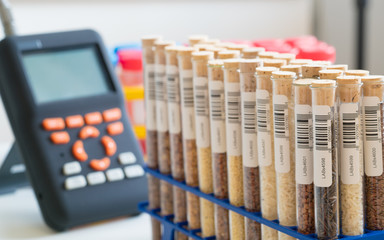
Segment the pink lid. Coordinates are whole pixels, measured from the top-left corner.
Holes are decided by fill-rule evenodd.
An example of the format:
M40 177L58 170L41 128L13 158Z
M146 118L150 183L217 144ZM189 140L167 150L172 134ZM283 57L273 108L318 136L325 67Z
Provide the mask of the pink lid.
M127 49L123 50L119 50L117 54L118 54L119 62L124 70L134 70L138 71L142 70L142 54L141 50Z

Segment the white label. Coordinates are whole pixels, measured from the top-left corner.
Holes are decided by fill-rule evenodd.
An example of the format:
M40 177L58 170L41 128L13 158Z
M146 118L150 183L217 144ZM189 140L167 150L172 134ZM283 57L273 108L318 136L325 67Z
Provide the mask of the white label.
M295 106L295 133L296 167L296 180L297 184L312 184L313 180L313 147L312 124L312 107L308 105L303 105L299 104Z
M168 117L167 96L167 90L166 86L167 84L167 80L165 72L165 65L157 65L159 64L155 65L155 79L156 101L156 112L157 130L160 132L164 132L168 131Z
M359 108L358 103L342 103L339 110L340 114L339 118L340 122L340 137L341 155L340 164L341 180L343 184L357 184L361 176L360 171L360 156L359 151L360 133L359 129L360 127Z
M381 125L382 117L381 119L380 108L381 106L379 97L363 97L364 115L364 152L365 172L367 176L381 176L383 173L382 150Z
M181 133L181 121L180 98L180 94L179 77L178 70L177 66L172 65L168 65L166 69L167 83L168 106L169 131L173 134L177 134Z
M209 81L209 90L210 108L211 130L211 137L212 153L226 153L226 141L225 108L225 104L224 85L222 81Z
M241 131L241 104L240 87L240 83L225 83L225 89L226 119L227 148L228 156L242 156Z
M196 119L196 143L199 148L205 148L210 147L210 134L209 111L209 106L208 79L205 77L198 77L194 79L194 95Z
M189 140L195 140L195 117L194 102L193 79L193 74L192 70L182 70L180 73L180 88L181 100L182 118L182 122L183 138Z
M256 115L256 92L242 92L241 96L242 106L242 145L243 165L246 167L258 167L258 160L257 141L256 120L257 122Z
M290 153L289 132L288 109L288 100L287 96L283 95L274 95L273 98L274 132L274 142L275 162L275 166L276 172L281 173L288 173L290 170Z
M270 98L267 90L256 89L256 99L257 121L257 130L258 134L257 138L258 146L258 160L260 166L270 166L272 163L272 156L271 125L271 121L270 114L271 110L270 103Z
M144 81L145 87L145 97L146 119L146 128L149 130L153 131L157 129L156 122L156 101L155 80L155 65L153 64L146 64L145 67Z
M314 124L313 128L314 150L314 184L318 187L327 187L331 186L332 182L332 135L331 108L328 106L313 106L313 118Z

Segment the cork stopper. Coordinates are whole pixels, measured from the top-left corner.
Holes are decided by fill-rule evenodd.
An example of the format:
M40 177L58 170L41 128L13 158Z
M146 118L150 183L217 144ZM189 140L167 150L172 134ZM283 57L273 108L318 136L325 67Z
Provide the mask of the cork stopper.
M303 78L318 78L319 76L319 71L325 69L325 66L321 65L315 65L309 64L307 65L302 65L302 74Z
M162 39L162 37L157 35L148 35L150 36L145 36L141 38L142 46L145 47L153 47L156 41L158 41Z
M294 61L293 59L290 63L290 65L307 65L312 63L312 60L308 59L295 59Z
M384 76L382 75L368 75L370 76L365 76L361 77L361 81L364 83L379 82L383 82L384 80Z
M196 50L196 49L192 47L180 46L178 49L178 56L187 56L191 57L193 52L197 51Z
M383 101L384 87L384 76L378 75L369 75L371 76L367 76L361 77L361 79L364 84L363 83L363 88L364 96L374 96L378 97L380 101Z
M363 76L367 76L369 75L369 71L365 70L347 70L346 72L345 70L345 75L348 76L358 76L362 77Z
M238 71L240 63L240 59L227 59L223 61L224 78L226 82L240 82L239 73Z
M338 86L339 88L341 85L352 84L361 84L361 78L357 76L340 76L336 78Z
M240 62L240 72L242 73L246 73L250 72L254 73L256 72L256 68L261 66L263 62L261 60L257 59L242 59Z
M278 71L278 68L272 67L260 67L256 68L256 71L257 75L265 75L272 76L272 72Z
M295 94L295 104L301 104L312 105L312 95L311 91L310 86L314 80L315 79L300 79L293 82L293 83Z
M236 50L242 52L242 50L249 47L248 45L244 44L234 44L230 45L226 48L229 50Z
M272 93L272 83L271 78L272 72L278 71L278 68L272 67L257 67L256 70L257 88L263 90L267 90L271 95Z
M361 95L361 78L356 76L339 76L341 77L337 77L337 82L338 86L337 91L338 89L338 95L341 102L350 103L352 103L359 102Z
M199 43L197 45L196 43L193 47L197 49L199 51L207 51L207 49L212 47L212 45L207 44L203 44Z
M168 46L165 48L166 56L166 64L169 65L178 65L178 61L177 57L178 51L181 47L182 46Z
M218 53L222 51L223 51L227 50L225 48L221 48L213 46L209 46L211 47L207 48L207 51L210 51L214 53L214 58L217 59L218 57Z
M295 78L296 74L292 72L282 71L276 71L272 73L273 87L274 88L273 93L275 95L284 95L288 97L292 95L292 84Z
M312 91L312 95L313 101L312 100L313 105L324 105L329 106L331 107L335 105L335 98L336 94L335 93L336 85L336 81L334 80L314 80L311 85L310 87Z
M196 51L197 50L191 47L180 47L178 51L178 65L182 68L180 69L188 70L192 69L192 53Z
M222 59L239 58L240 56L240 51L236 50L224 50L226 51L222 51L218 53L218 59Z
M333 65L330 65L326 66L326 69L329 70L340 70L344 72L348 70L348 65L344 64L337 64Z
M192 53L193 67L194 76L199 77L208 77L208 69L207 65L209 60L213 59L213 54L212 52L208 52L205 51L201 52L196 52Z
M261 47L253 47L251 48L247 47L249 48L244 48L242 51L242 58L247 59L251 59L256 58L260 55L258 54L265 51L265 49Z
M208 36L206 35L196 34L198 35L191 35L188 37L189 43L190 46L194 46L196 44L200 43L200 42L208 40Z
M223 61L224 65L223 63L224 68L239 68L240 63L241 59L233 58L235 59L227 59L223 60Z
M315 79L309 78L303 78L305 79L301 79L295 80L293 84L299 86L309 86L314 82L312 81L316 81Z
M279 69L282 71L286 71L295 72L298 77L301 73L301 65L286 65L284 66L283 66Z
M272 72L272 75L273 79L283 79L292 78L296 78L296 73L292 72L284 71L276 71Z
M266 51L264 52L260 52L259 54L259 58L264 59L272 59L279 53L277 52L270 51Z
M312 64L317 65L322 65L327 66L333 64L329 61L324 61L316 60L318 61L313 61Z
M296 55L295 54L287 53L281 53L279 54L278 54L273 58L278 59L282 59L286 61L286 64L290 64L290 62L296 58Z
M206 39L208 40L201 41L200 44L217 45L216 44L220 43L220 40L218 39Z
M192 59L195 61L207 61L213 58L213 53L208 51L202 51L200 52L193 52L192 55Z
M208 62L208 72L209 80L212 81L224 81L224 75L222 67L223 67L223 61L221 60L211 60L209 61Z
M264 59L263 61L263 65L266 67L273 67L280 68L285 65L286 65L286 60L280 59Z
M323 87L325 88L336 87L336 81L334 80L327 79L324 79L320 80L313 80L312 84L311 85L312 88L323 88Z
M165 48L168 46L173 46L174 44L174 42L168 41L158 41L156 42L155 43L155 63L158 64L165 64L166 62L165 52Z
M234 44L230 42L220 42L214 45L217 47L219 47L223 48L228 49L229 45L230 46Z
M335 79L343 74L343 71L339 70L321 70L320 72L319 70L319 75L320 79L330 79L337 80Z

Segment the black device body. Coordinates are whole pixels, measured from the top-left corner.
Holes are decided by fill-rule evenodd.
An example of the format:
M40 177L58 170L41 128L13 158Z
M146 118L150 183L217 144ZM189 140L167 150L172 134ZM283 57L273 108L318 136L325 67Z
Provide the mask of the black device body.
M124 129L123 133L112 137L116 143L117 151L114 155L110 157L111 163L109 169L123 167L118 161L119 152L132 152L137 158L136 164L143 164L143 158L126 114L123 95L120 86L109 61L107 52L99 35L91 30L76 31L25 36L15 36L7 37L0 42L0 92L18 145L21 151L29 179L33 188L45 221L52 228L59 231L97 221L121 216L138 214L137 203L147 198L147 184L144 176L133 178L126 178L122 180L95 185L88 185L79 189L67 190L63 187L67 177L63 173L63 165L68 162L76 161L71 150L73 142L78 139L80 128L66 129L71 139L69 144L55 145L49 140L52 132L42 129L42 121L47 118L59 117L63 118L74 115L83 115L92 112L102 112L108 109L119 108L122 112L120 121L123 123ZM51 51L81 48L88 46L94 48L98 56L97 61L101 64L103 73L108 82L109 91L104 94L42 103L38 103L31 89L30 82L22 59L24 53L42 53ZM89 167L90 158L101 158L105 156L105 152L100 140L103 135L107 135L106 128L109 123L103 122L95 126L100 132L100 137L84 140L84 145L89 157L89 161L81 162L81 176L96 171Z

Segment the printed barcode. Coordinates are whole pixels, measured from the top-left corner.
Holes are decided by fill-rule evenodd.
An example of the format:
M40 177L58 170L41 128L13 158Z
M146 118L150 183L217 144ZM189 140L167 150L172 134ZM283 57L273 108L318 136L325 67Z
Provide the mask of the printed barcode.
M287 112L287 108L288 108L287 104L274 104L274 127L275 137L280 138L285 138L286 136L286 125L287 115L286 117Z
M179 89L177 76L168 76L167 81L167 88L168 100L169 102L178 103L179 101Z
M241 111L240 100L241 102L240 96L240 92L229 92L228 90L227 94L227 98L228 122L231 123L240 123Z
M258 131L263 132L267 132L268 130L268 124L269 124L267 120L267 105L269 108L269 100L267 99L257 99L256 110L257 108L257 123Z
M256 114L255 110L256 102L254 101L244 101L243 104L243 108L244 112L243 114L244 128L244 132L250 134L255 133L256 123Z
M148 95L148 99L151 100L155 100L156 98L155 83L154 72L149 72L148 75L148 85L147 83L148 89L147 93Z
M379 110L379 106L365 106L365 116L364 114L365 120L365 133L366 141L378 141L379 139L379 128L380 130L379 121L379 114L378 116Z
M195 96L195 107L196 115L201 116L208 116L208 108L207 87L206 85L204 86L195 86L194 92Z
M193 91L193 78L183 78L183 103L184 107L192 107L194 106Z
M309 122L311 118L311 114L297 114L296 117L296 140L297 148L304 149L309 149L310 147L310 131L313 129L309 129Z
M342 134L343 139L342 140L344 149L345 148L356 148L357 146L357 141L356 126L358 123L358 114L356 113L343 113L342 116Z
M161 80L159 81L155 81L155 88L156 94L155 92L156 98L156 100L160 101L164 101L165 100L164 97L164 83L161 78Z
M211 97L210 101L211 115L213 120L225 120L225 112L224 95L224 91L223 89L221 90L211 90L210 97Z
M330 116L328 115L315 115L314 130L314 140L316 148L316 150L322 151L326 151L331 150L331 140L330 131L331 133Z

